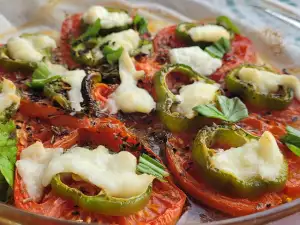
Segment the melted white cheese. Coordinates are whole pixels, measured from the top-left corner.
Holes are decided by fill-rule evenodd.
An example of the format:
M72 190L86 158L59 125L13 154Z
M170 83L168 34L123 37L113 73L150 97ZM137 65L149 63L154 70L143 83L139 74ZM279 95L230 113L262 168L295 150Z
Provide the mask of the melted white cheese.
M43 194L44 187L42 184L42 179L44 175L45 170L53 157L58 156L63 152L62 148L53 149L49 149L45 148L41 142L36 142L36 143L26 148L21 152L20 159L16 162L16 166L19 174L21 176L24 183L27 191L30 197L34 199L35 201L39 201Z
M98 146L98 148L91 150L79 147L75 147L62 154L63 150L59 148L55 149L50 149L44 148L43 143L37 142L23 150L20 157L16 164L19 173L26 187L28 193L30 197L37 201L42 197L44 187L48 186L55 175L61 173L72 173L78 175L82 179L99 187L109 195L116 197L127 198L139 195L145 192L154 179L153 176L145 174L140 175L136 174L137 159L130 153L125 151L115 154L110 154L108 150L103 146Z
M190 119L196 116L197 115L193 109L196 106L204 104L207 104L215 100L216 96L216 93L219 89L220 85L218 84L209 84L201 82L195 82L192 84L190 84L182 87L179 91L179 95L177 95L177 97L180 102L181 103L177 105L176 110L178 112L186 117Z
M145 90L141 88L137 87L137 81L144 76L144 71L136 71L134 64L128 53L124 50L119 60L119 70L121 82L120 86L116 90L113 94L109 96L108 103L108 107L111 113L115 113L119 110L128 113L134 112L149 113L154 109L156 105L153 99L149 93Z
M259 140L252 140L240 147L236 148L231 148L225 151L218 153L212 157L212 161L216 168L231 174L240 179L245 180L257 177L267 181L274 181L280 175L280 171L284 163L284 157L281 152L278 146L274 137L270 132L265 131Z
M171 63L175 63L184 64L189 66L195 71L201 74L201 75L208 76L215 72L218 68L222 66L222 62L220 59L214 58L204 51L199 47L195 46L191 47L188 47L171 49L170 52L170 57Z
M81 111L82 107L81 107L80 103L83 102L83 96L82 98L81 88L82 82L86 74L84 70L72 70L74 71L69 71L64 74L63 79L63 80L71 86L71 90L68 90L68 98L71 103L71 107L76 111Z
M133 21L131 17L125 12L110 12L105 8L101 6L93 6L88 9L88 10L83 16L83 18L84 22L88 24L92 24L98 19L100 19L101 27L107 29L115 27L126 26L124 25L132 24Z
M300 101L300 82L298 78L292 75L284 75L276 74L271 72L259 70L254 68L250 68L244 67L238 72L238 77L242 80L249 83L253 84L257 90L264 94L273 93L278 91L280 85L293 89L294 92L297 99Z
M224 27L216 25L205 25L203 26L199 26L191 28L188 32L193 41L197 42L202 41L211 42L215 42L219 40L221 38L230 39L230 34Z
M9 39L7 43L8 51L10 56L14 59L22 60L30 62L38 62L42 60L44 56L43 51L43 50L56 48L56 44L55 40L46 35L31 35L33 36L19 37L14 37Z
M61 75L64 82L68 83L71 87L71 89L67 91L68 95L68 98L71 104L72 109L77 112L81 111L82 108L80 103L84 101L82 96L81 89L82 82L86 74L84 70L74 70L70 71L61 65L55 64L48 62L47 61L47 65L49 70L52 74L50 75L54 76L57 75Z
M132 51L139 47L140 39L139 33L133 30L134 29L129 29L120 32L114 33L108 35L103 38L101 38L99 44L100 46L107 43L114 49L118 49L119 47L123 47L125 51L131 52Z
M0 94L0 113L2 113L5 109L9 108L12 104L15 104L15 108L18 108L20 104L20 98L17 94L16 91L16 87L13 82L7 79L3 78L2 85L2 90Z
M110 154L108 150L103 146L99 146L95 150L91 150L79 147L75 147L59 157L53 158L46 170L43 179L43 185L46 186L50 184L52 178L59 173L73 173L80 176L84 180L89 182L104 190L108 195L116 197L127 198L139 195L145 192L153 180L153 176L145 174L137 175L136 170L137 161L135 156L126 151L115 154Z

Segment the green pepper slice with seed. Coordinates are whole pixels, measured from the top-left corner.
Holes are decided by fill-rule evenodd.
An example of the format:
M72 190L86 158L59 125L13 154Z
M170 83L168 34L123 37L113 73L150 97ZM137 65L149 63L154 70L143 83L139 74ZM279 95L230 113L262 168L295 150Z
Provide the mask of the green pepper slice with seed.
M115 216L124 216L128 215L133 214L141 210L148 204L152 192L152 188L151 184L146 191L140 195L129 198L119 198L108 196L105 192L101 191L98 195L92 196L87 195L75 188L70 187L62 181L62 174L58 174L52 179L51 184L52 189L59 195L63 197L67 198L73 201L77 205L82 208L90 212L94 212L99 213L104 215Z
M249 103L258 108L264 109L277 110L281 110L286 108L292 102L294 95L292 89L282 86L281 85L276 93L271 93L265 94L256 89L254 85L243 81L239 77L239 71L243 68L252 68L257 69L262 71L275 72L268 68L264 66L248 65L242 65L228 73L225 79L225 83L227 88L229 92L240 97L245 101Z
M165 67L156 73L154 79L154 85L157 98L157 111L159 117L163 123L170 131L177 132L183 131L193 127L207 123L209 120L201 117L194 117L193 119L189 119L183 115L171 109L179 103L176 96L168 87L166 79L168 74L173 73L178 73L182 76L187 77L190 82L202 81L209 84L214 84L215 82L199 74L194 71L188 66L181 64L176 64ZM219 90L216 95L220 94Z
M284 188L288 174L288 168L286 160L283 157L283 162L280 167L276 179L271 180L262 178L262 177L256 174L252 176L240 178L235 173L223 170L217 165L215 160L213 160L216 155L221 153L220 152L219 148L232 148L230 147L236 148L240 147L254 140L259 140L259 137L253 135L235 125L216 125L211 127L206 127L199 131L193 143L192 150L192 156L197 168L199 168L205 179L220 191L221 191L236 197L251 198L256 197L267 192L274 192L282 190ZM242 168L236 168L235 172L244 170L243 166ZM239 158L240 161L245 159ZM236 157L236 151L234 156Z

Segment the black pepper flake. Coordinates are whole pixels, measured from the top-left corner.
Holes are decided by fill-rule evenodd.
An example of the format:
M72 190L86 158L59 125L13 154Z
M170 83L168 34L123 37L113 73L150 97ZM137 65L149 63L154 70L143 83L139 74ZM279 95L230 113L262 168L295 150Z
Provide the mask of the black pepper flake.
M291 73L289 73L287 68L283 68L282 71L283 74L289 75Z
M177 151L177 150L178 149L174 148L172 149L175 154Z
M272 115L272 112L271 111L267 111L266 110L265 115Z
M17 125L16 124L16 129L21 129L21 126Z
M79 211L74 211L73 210L72 215L76 216L74 215L80 215Z
M267 203L266 206L266 208L270 208L272 206L271 203Z
M296 116L295 116L291 118L291 121L294 122L298 121L299 118Z

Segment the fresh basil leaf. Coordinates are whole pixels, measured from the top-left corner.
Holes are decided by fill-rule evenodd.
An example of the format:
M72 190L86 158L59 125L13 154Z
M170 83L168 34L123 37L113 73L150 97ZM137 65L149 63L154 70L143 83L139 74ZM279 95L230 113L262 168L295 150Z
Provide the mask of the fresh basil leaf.
M290 150L296 155L300 157L300 130L298 130L290 126L288 126L286 127L287 133L282 139L281 137L281 141L285 143Z
M286 134L282 139L283 142L292 144L298 147L300 147L300 131L290 126L287 126L286 128L287 132L287 136Z
M108 63L111 65L117 62L122 54L123 50L123 47L121 47L117 49L116 50L112 48L108 45L107 45L102 49L103 53L106 58Z
M99 17L93 24L89 25L87 29L79 38L79 39L84 40L92 37L96 37L98 34L101 28L101 23Z
M58 75L54 76L51 76L51 72L49 70L47 65L43 62L42 62L38 64L38 66L33 73L32 77L32 81L29 83L26 84L31 88L36 89L43 89L45 85L46 84L53 81L57 80L61 78L62 77Z
M137 14L134 18L133 23L136 29L140 34L144 34L148 32L148 24L147 20L143 17Z
M210 45L212 46L207 46L205 49L205 51L211 55L211 56L215 58L219 58L221 59L223 57L224 53L220 52L220 50L214 45Z
M3 176L7 184L11 187L13 187L14 175L14 171L16 159L16 155L17 149L16 144L15 125L13 121L10 121L4 124L0 124L0 176ZM0 180L2 180L2 188L3 186L3 179L1 179Z
M294 146L296 145L286 143L287 146L293 153L299 157L300 157L300 147Z
M230 42L229 40L222 37L216 42L211 45L206 47L204 50L212 56L212 57L222 59L225 53L226 54L230 49Z
M231 48L229 39L223 38L223 37L218 41L222 47L225 51L226 54Z
M230 99L225 96L218 96L218 103L220 107L221 111L213 104L200 105L193 108L193 110L194 110L199 113L199 114L209 118L214 118L223 120L229 122L236 122L248 116L248 111L246 107L242 101L238 98L236 98Z
M211 104L208 104L204 105L200 105L193 108L193 110L197 112L201 115L210 118L214 118L223 120L227 121L227 119L222 112L219 111L215 106L216 105Z
M236 122L248 116L248 111L246 106L245 105L239 98L235 97L231 99L230 99L225 96L218 96L218 102L221 109L224 115L227 119L227 121L232 122Z
M240 34L239 28L227 17L225 16L218 16L216 20L217 24L222 26L228 30L236 34Z

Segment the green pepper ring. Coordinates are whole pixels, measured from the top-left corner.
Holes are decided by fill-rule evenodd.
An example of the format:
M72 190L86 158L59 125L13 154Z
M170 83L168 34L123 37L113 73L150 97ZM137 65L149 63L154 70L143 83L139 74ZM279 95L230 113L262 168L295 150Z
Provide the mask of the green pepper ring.
M189 45L196 45L203 49L208 46L212 44L213 44L213 42L201 41L196 42L192 40L192 39L190 36L187 32L192 28L198 26L204 26L203 24L199 24L183 22L177 25L175 33L177 38L184 41ZM231 32L230 39L231 41L234 37L234 36ZM225 29L227 30L226 27Z
M223 172L216 168L211 160L212 156L215 154L215 150L208 147L219 141L225 141L230 144L231 147L238 147L243 145L251 139L258 139L259 137L253 135L235 125L220 125L218 126L206 127L199 131L194 141L192 148L192 156L195 163L203 173L205 179L220 191L222 191L233 196L251 198L256 197L266 192L275 192L283 189L288 175L288 165L285 159L280 172L280 176L274 181L265 181L258 178L254 178L247 180L242 180L227 172Z
M11 72L20 71L33 72L37 66L37 63L31 62L26 62L21 60L17 60L10 58L8 54L8 50L6 45L0 47L0 63L1 67L5 69L6 71Z
M181 64L174 64L165 67L161 70L156 73L154 79L154 84L158 102L157 105L157 109L158 115L168 129L175 132L183 131L193 126L208 124L208 120L202 117L196 117L192 119L189 119L177 112L171 112L171 108L174 103L176 103L176 96L168 89L166 81L166 76L171 72L179 72L187 76L193 81L199 81L203 80L205 83L214 84L215 82L199 74L194 71L188 66ZM221 91L218 91L217 95L221 94Z
M225 79L225 83L228 90L232 93L241 97L245 101L259 108L265 108L273 110L281 110L286 108L292 102L294 95L292 89L287 88L282 86L282 93L280 96L276 93L263 94L256 91L254 87L251 85L238 79L235 75L244 67L250 68L254 68L265 71L274 72L270 69L266 67L262 66L247 65L243 65L234 69L228 73Z
M107 28L101 28L99 32L100 37L101 36L105 36L111 33L119 32L125 30L126 30L132 27L132 24L127 24L125 25L111 28L105 29ZM128 14L128 12L126 10L110 8L111 7L104 7L110 12L124 12ZM87 30L88 24L85 23L83 19L81 19L81 31L83 32Z
M58 194L72 200L75 204L87 210L92 212L96 212L104 215L117 216L124 216L128 215L133 214L143 209L148 203L151 195L152 187L150 184L148 188L143 194L133 197L127 199L108 196L101 192L96 196L88 196L84 194L76 188L71 188L67 185L61 181L60 173L52 179L51 184L52 189Z

